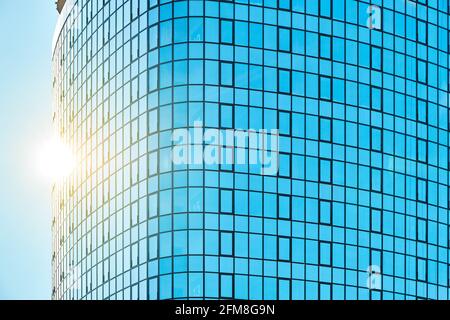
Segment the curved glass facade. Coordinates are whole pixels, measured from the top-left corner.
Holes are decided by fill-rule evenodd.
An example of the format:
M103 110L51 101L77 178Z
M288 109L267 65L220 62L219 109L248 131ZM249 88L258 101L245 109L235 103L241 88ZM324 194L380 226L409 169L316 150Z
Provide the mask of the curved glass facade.
M72 176L56 184L53 193L54 210L53 299L388 299L449 299L449 209L448 192L449 114L448 57L449 5L447 0L424 1L390 0L359 1L353 0L246 0L238 1L76 0L66 1L56 33L53 53L55 106L54 120L57 130L77 155L78 165ZM262 174L261 166L250 162L252 144L244 144L246 163L209 163L204 161L181 164L173 162L174 129L185 129L192 134L201 122L201 133L209 129L278 130L277 173ZM220 147L221 153L236 155L238 147ZM193 154L206 141L193 141Z

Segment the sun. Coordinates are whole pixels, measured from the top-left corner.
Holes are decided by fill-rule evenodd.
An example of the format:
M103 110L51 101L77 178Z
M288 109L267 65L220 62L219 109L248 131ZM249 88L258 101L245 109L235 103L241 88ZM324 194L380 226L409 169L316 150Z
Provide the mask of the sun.
M69 176L75 168L76 164L75 156L70 147L57 137L54 137L41 144L37 152L37 166L41 175L53 182L57 182Z

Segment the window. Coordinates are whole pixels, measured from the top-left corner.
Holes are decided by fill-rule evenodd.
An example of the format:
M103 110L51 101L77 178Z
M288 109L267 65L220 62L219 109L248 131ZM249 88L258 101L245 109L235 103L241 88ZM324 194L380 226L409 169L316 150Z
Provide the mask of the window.
M320 242L320 264L323 265L330 265L331 263L331 243L329 242Z
M381 111L382 101L382 93L381 89L376 87L372 87L371 94L371 105L372 109Z
M174 22L174 28L173 26L174 34L174 43L176 43L187 42L188 36L187 32L188 28L188 19L184 18L182 19L175 19ZM192 26L193 30L195 28L194 23Z
M424 61L418 59L417 62L417 80L422 83L426 84L428 75L427 72L428 72L427 63L428 62Z
M231 44L233 41L233 22L230 20L221 20L221 42L223 43L227 43Z
M417 184L417 200L422 202L426 202L427 200L427 181L423 179L418 179Z
M380 233L381 231L382 222L381 221L382 216L380 210L372 209L371 212L371 231L374 232Z
M423 219L417 219L417 239L422 242L427 242L427 221Z
M320 213L320 223L323 224L331 224L331 202L323 200L320 200L320 209L319 207Z
M164 46L172 43L172 21L170 20L171 21L166 21L161 23L160 26L160 46Z
M286 261L290 260L290 240L289 238L279 237L279 260L284 260Z
M382 133L381 129L375 128L371 128L371 149L374 151L382 152Z
M418 41L424 44L428 43L427 42L427 31L428 33L427 23L421 20L418 20L417 25L417 29Z
M219 19L209 18L205 18L205 41L209 42L213 42L215 43L219 42L219 34L220 36L219 29Z
M320 182L325 183L331 183L331 161L326 159L321 159L320 162Z
M278 30L279 34L278 38L279 42L279 50L282 51L290 51L291 46L291 42L290 29L280 28Z
M330 59L331 59L331 39L329 36L321 35L320 38L320 54L321 58Z
M279 196L279 205L278 214L279 218L286 219L290 219L290 197L284 196Z
M229 63L226 63L222 62L221 65L221 85L230 86L234 85L233 84L233 64Z
M427 161L428 152L427 147L427 141L422 139L417 139L417 160L423 163L426 163Z
M279 70L279 91L283 93L290 93L291 89L290 72L291 71L285 70Z
M327 77L320 77L320 98L326 100L330 100L331 98L331 79Z
M371 67L376 70L382 70L382 53L381 48L376 47L372 46L371 53L372 53L371 62Z
M201 18L190 18L189 21L189 40L194 42L199 41L203 41L203 19Z
M227 128L232 128L233 126L233 109L231 105L221 105L221 116L220 114L221 122L221 126Z
M289 135L291 131L290 128L291 124L290 117L290 113L284 112L279 112L279 127L280 133L285 135Z
M427 109L427 105L426 101L422 100L418 100L417 105L417 120L422 123L427 123L427 113L428 115Z
M320 140L327 142L331 142L332 131L331 128L331 119L329 118L320 117Z
M371 187L372 191L381 192L382 185L382 181L381 170L373 168L371 170Z
M221 255L229 255L229 256L233 255L233 234L230 232L221 232L220 236L221 238L221 245L220 249Z

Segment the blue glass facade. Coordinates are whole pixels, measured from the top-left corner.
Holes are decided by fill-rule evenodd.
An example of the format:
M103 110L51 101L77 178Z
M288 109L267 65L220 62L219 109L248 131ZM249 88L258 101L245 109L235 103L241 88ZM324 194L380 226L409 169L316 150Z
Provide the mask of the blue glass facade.
M385 299L449 299L449 223L448 218L449 76L449 3L445 0L418 1L396 0L243 0L239 1L75 0L66 1L56 34L54 52L55 124L64 140L72 145L79 159L77 171L54 188L54 218L53 297L60 299ZM174 165L171 159L173 129L191 129L200 120L206 129L279 129L279 169L276 175L261 175L259 168L251 165L204 164Z

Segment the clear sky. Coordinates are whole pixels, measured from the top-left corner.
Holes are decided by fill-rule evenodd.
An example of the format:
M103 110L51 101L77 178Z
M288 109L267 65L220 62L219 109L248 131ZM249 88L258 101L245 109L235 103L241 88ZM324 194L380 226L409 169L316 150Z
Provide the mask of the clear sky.
M0 299L51 299L51 218L50 183L37 174L35 162L36 150L40 144L51 136L51 112L52 108L51 83L51 48L53 33L57 17L54 0L0 0Z

